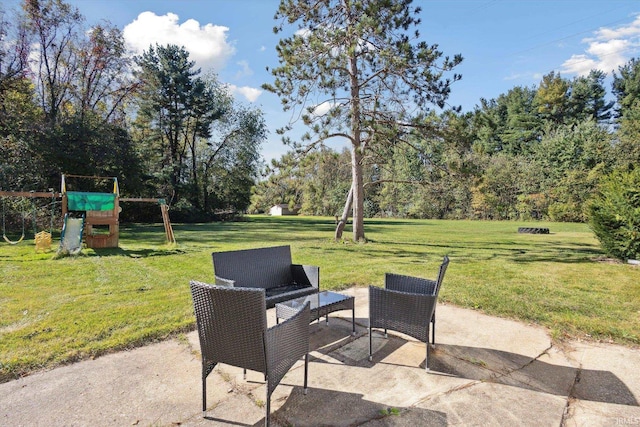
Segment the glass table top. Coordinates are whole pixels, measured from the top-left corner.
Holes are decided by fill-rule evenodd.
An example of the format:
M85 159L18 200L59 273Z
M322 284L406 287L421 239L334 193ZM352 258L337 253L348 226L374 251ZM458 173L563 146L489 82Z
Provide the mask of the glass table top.
M329 291L323 291L316 294L310 295L278 303L293 308L299 307L308 302L310 303L310 309L312 310L346 300L353 297Z

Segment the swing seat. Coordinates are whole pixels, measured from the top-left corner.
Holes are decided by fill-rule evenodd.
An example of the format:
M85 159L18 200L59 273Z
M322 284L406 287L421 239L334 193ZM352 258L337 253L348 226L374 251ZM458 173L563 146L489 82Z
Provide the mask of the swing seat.
M24 238L25 236L24 232L19 239L20 240L15 241L11 241L6 235L6 234L3 233L3 237L6 242L13 245L20 243Z

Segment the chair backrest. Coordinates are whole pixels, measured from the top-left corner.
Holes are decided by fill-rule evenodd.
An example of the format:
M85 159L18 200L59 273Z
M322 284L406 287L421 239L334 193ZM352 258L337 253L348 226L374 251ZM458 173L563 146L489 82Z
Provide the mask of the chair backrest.
M443 261L439 269L439 271L436 284L435 295L438 296L440 288L446 272L447 268L449 264L449 259L448 255L444 255Z
M213 262L215 275L227 279L235 280L234 286L241 287L262 288L266 289L290 284L293 282L291 270L291 257L290 246L283 246L260 248L212 253Z
M203 360L214 363L221 363L266 373L266 360L264 336L267 327L265 301L265 290L258 289L219 287L191 280L190 285L194 306L201 349Z

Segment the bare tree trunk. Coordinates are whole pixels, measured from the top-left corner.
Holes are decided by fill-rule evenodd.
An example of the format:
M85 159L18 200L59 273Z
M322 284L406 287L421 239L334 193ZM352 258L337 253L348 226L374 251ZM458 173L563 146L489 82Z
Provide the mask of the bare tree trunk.
M356 242L360 242L365 240L364 226L364 192L362 160L362 155L360 149L354 147L352 151L352 181L353 203L353 240Z
M337 223L335 234L335 239L336 241L341 239L344 228L348 219L351 208L353 197L353 185L349 191L343 212L341 219Z
M365 240L364 229L364 198L362 160L364 145L362 140L360 95L359 91L360 87L357 57L354 53L349 59L350 67L351 122L352 142L351 152L352 170L352 187L353 209L353 240L357 242ZM350 25L355 24L350 22Z

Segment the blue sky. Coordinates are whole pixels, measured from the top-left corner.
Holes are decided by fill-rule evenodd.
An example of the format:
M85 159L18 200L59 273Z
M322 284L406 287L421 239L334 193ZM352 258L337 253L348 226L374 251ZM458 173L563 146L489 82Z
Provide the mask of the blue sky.
M552 71L560 72L563 77L571 78L595 67L609 73L634 57L640 57L640 2L628 0L417 0L413 3L422 7L420 32L423 40L431 44L438 44L445 55L461 54L465 60L456 70L463 78L453 86L449 101L451 105L461 105L464 111L472 110L481 98L495 98L515 86L537 86L542 76ZM214 70L222 82L228 84L239 101L256 105L264 111L270 133L267 141L263 146L263 155L266 160L282 155L287 151L274 131L289 121L289 114L283 113L277 96L260 89L261 84L273 80L265 68L278 65L275 47L279 38L271 31L276 22L272 19L279 1L269 0L65 0L79 8L89 24L107 20L124 30L125 38L131 49L139 51L152 43L184 45L203 70ZM5 10L18 4L19 0L3 0Z

